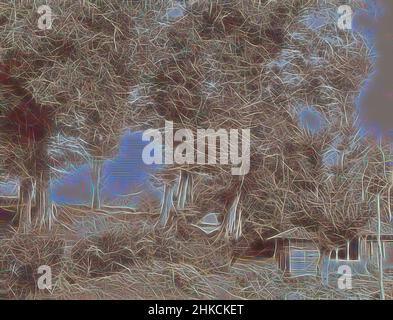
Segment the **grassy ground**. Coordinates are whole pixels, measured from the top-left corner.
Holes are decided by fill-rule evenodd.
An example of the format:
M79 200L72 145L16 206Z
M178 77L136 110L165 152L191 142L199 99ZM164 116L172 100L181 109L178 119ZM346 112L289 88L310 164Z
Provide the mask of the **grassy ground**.
M339 290L336 280L332 279L328 286L321 284L321 279L313 277L293 278L284 277L273 260L253 261L238 260L232 264L233 251L231 246L224 242L214 239L207 239L179 219L170 230L158 231L154 226L157 216L147 213L113 211L110 215L102 212L88 212L84 209L62 208L62 219L51 233L35 230L27 234L21 234L14 230L8 230L0 242L0 292L2 298L11 299L19 298L28 299L379 299L378 278L373 275L352 278L352 290ZM51 266L53 279L51 290L38 290L37 283L39 276L37 270L40 265ZM392 299L393 281L385 276L386 299Z

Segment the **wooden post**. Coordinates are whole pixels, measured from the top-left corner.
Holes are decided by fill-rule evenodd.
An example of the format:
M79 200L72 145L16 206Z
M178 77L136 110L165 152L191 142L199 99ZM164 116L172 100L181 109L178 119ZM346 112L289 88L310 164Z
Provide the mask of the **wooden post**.
M379 274L380 298L381 300L385 300L384 286L383 279L383 257L382 253L381 232L381 221L380 198L380 194L377 194L377 204L378 224L377 236L378 242L378 254Z
M388 164L390 168L389 167L388 174L388 183L389 181L388 196L387 202L388 204L389 222L392 222L392 218L393 218L392 214L391 203L391 190L393 186L393 169L392 171L393 163L393 145L392 147L391 145L390 150L388 157Z

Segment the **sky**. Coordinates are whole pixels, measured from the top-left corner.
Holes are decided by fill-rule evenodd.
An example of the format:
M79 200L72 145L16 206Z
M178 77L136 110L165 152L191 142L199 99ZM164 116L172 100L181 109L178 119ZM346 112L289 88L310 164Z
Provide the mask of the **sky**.
M356 100L356 108L359 116L361 133L364 137L373 138L368 140L377 142L382 141L390 143L393 147L393 64L391 60L393 56L393 0L364 0L362 3L362 9L356 10L353 17L352 26L352 32L363 36L370 50L370 58L374 67L362 87L359 95ZM298 115L299 125L311 133L316 134L323 128L324 120L312 106L301 109ZM316 31L322 27L334 21L336 13L328 10L320 10L308 15L304 22L308 27ZM324 156L324 163L329 166L336 165L340 159L340 153L336 150L335 145L339 143L338 139L327 152Z
M365 8L356 15L354 21L354 30L366 36L368 40L373 47L373 53L375 54L374 69L367 80L357 100L357 106L363 130L369 135L378 139L391 140L393 137L393 63L392 59L393 55L393 0L368 0L366 4Z
M101 200L104 205L122 205L131 207L136 205L141 196L147 194L159 197L162 190L153 187L150 175L160 168L156 166L145 165L142 160L142 151L147 142L142 142L142 132L135 132L127 131L121 139L119 145L119 151L116 157L106 160L104 164L101 183ZM51 190L52 200L59 204L91 204L92 184L89 165L85 164L78 167L73 167L66 173L52 182ZM5 196L15 196L18 191L18 181L10 181L8 182L0 182L0 195Z
M144 164L142 160L142 151L147 142L142 142L142 133L129 131L121 138L118 155L114 158L105 161L102 175L101 186L101 200L103 204L133 206L144 193L155 194L159 195L160 191L155 189L152 185L149 176L159 167ZM63 176L55 181L52 186L52 200L59 204L90 204L92 188L89 166L85 164Z

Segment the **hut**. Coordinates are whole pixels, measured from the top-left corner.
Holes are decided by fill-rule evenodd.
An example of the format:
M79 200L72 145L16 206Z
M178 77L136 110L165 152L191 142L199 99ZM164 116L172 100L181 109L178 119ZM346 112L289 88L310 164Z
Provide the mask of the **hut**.
M340 266L344 265L350 267L353 275L367 274L378 266L378 246L377 223L377 219L372 219L367 225L362 228L356 237L342 241L327 254L323 255L320 250L317 243L318 236L313 232L308 231L305 227L293 227L285 231L262 240L262 239L243 245L239 259L251 261L259 261L272 258L277 262L278 268L282 270L286 276L292 277L305 276L315 276L319 275L327 282L339 276ZM393 272L393 223L381 222L381 230L382 260L384 272L388 273Z
M378 265L378 223L377 219L372 219L368 225L362 231L360 235L361 242L360 243L360 259L367 259L367 266L369 270L374 267ZM383 269L387 272L393 272L393 226L392 222L389 223L385 222L381 222L381 233L380 235L382 251L382 259Z
M345 266L350 267L352 276L367 274L378 269L379 264L378 251L378 236L377 229L378 223L377 219L371 219L367 225L362 228L356 237L341 244L331 251L329 256L323 257L321 275L326 283L333 282L339 275L340 266ZM387 222L381 222L381 235L382 257L383 271L388 273L393 271L393 231L392 224Z
M317 239L316 235L302 227L296 227L280 233L267 239L268 241L275 240L275 255L274 255L280 269L283 270L286 275L291 276L298 276L317 275L320 256L320 251L315 241Z

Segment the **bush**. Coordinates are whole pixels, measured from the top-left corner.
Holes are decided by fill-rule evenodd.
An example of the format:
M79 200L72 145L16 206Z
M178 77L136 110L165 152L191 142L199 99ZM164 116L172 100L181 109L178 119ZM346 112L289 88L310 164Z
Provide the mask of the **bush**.
M0 268L2 271L0 276L5 288L4 294L8 298L24 298L38 294L38 290L37 282L41 274L37 273L40 266L46 265L51 268L52 276L52 285L53 285L63 269L64 241L53 234L43 235L37 232L28 232L30 233L19 234L15 233L10 238L2 240L2 244L0 248Z

